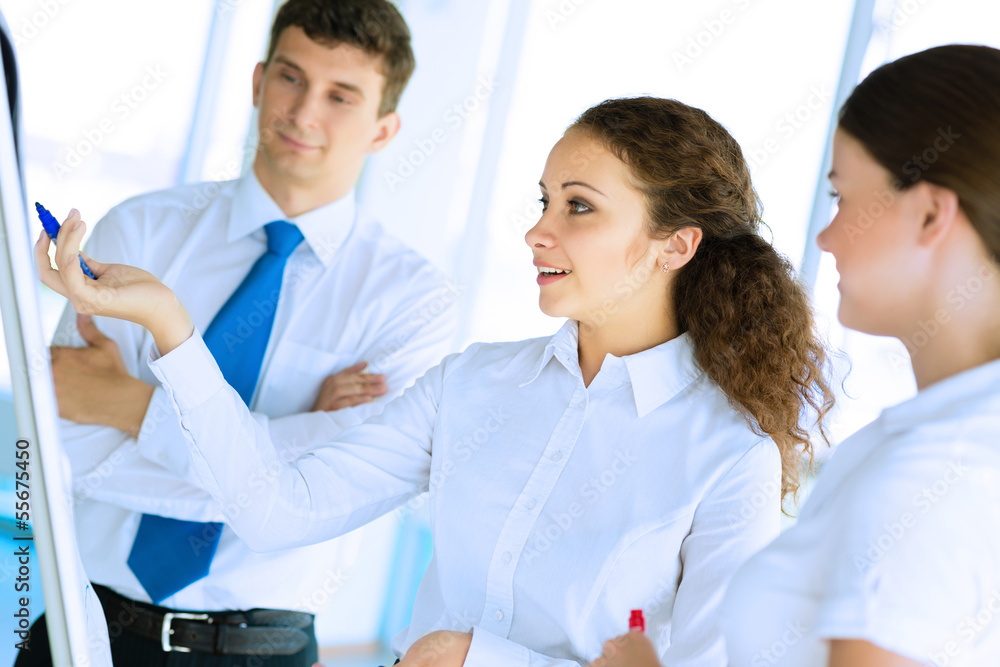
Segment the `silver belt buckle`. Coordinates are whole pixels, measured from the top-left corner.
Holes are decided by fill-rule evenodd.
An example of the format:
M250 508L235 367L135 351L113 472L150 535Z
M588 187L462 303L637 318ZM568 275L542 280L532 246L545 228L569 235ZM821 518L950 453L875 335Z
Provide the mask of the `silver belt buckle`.
M164 614L161 632L161 644L163 652L182 652L187 653L192 652L190 648L180 646L176 647L171 645L171 636L174 632L171 626L173 619L192 620L210 620L209 614L197 614L178 612L168 612Z

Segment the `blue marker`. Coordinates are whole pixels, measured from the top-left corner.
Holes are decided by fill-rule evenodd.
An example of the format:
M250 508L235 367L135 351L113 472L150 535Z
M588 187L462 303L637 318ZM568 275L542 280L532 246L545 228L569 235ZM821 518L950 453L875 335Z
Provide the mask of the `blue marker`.
M51 213L36 201L35 205L38 216L46 232L54 243L60 230L60 225ZM97 279L91 270L86 264L82 256L79 259L83 273L91 279Z

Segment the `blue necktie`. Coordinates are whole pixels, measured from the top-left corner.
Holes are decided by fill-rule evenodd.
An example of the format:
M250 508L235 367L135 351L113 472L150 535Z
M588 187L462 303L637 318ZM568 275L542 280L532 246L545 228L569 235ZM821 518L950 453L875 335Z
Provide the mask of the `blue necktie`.
M255 263L243 281L218 312L204 334L205 343L215 358L226 380L248 405L254 393L273 324L287 259L304 238L295 225L282 220L264 225L268 243L267 251ZM144 513L127 563L155 604L207 575L224 525L217 522L197 522L178 520Z

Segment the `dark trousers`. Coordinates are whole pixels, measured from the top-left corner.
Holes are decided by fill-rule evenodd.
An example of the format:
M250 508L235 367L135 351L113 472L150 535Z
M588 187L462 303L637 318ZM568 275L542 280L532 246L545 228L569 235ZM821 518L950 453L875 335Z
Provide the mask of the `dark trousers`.
M108 618L113 664L117 667L309 667L319 659L314 627L310 625L305 631L310 637L310 643L304 649L293 655L274 656L246 654L217 655L197 652L186 653L178 652L164 652L159 642L128 632L117 621ZM30 630L30 651L20 650L13 667L52 667L45 614L36 619Z

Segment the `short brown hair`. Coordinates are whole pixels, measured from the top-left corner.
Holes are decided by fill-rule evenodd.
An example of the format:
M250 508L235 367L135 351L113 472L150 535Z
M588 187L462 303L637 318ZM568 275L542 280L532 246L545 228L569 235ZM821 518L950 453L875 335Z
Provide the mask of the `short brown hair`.
M381 61L380 71L385 79L378 113L380 117L396 109L402 94L415 68L415 60L412 49L410 31L405 21L395 6L387 0L288 0L279 10L272 25L265 65L271 62L280 34L290 26L300 27L312 41L333 47L342 43L358 48Z

